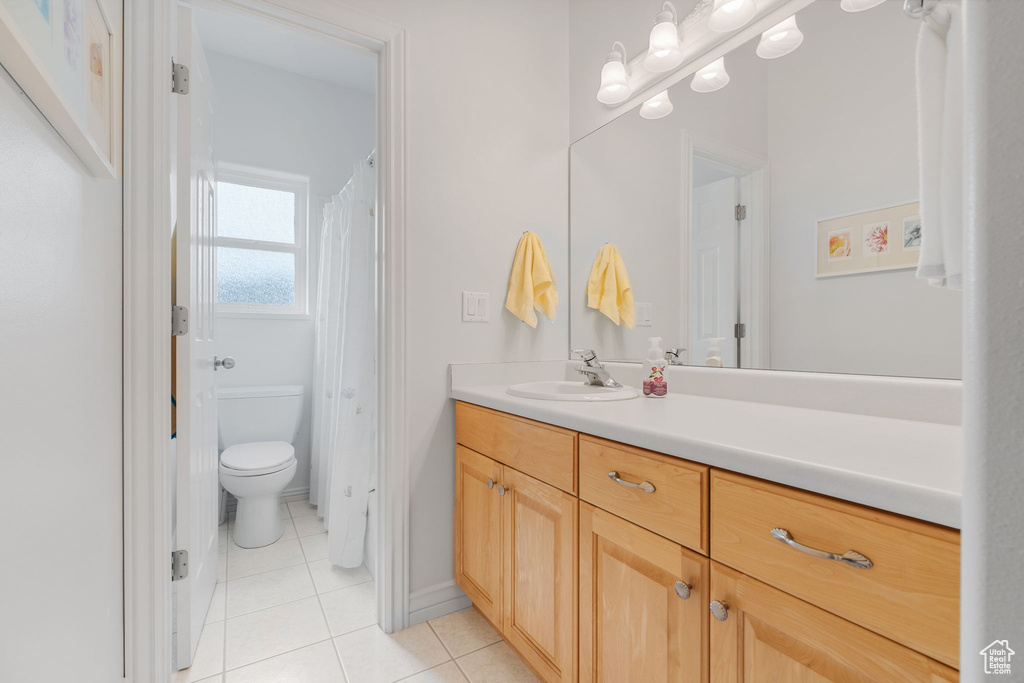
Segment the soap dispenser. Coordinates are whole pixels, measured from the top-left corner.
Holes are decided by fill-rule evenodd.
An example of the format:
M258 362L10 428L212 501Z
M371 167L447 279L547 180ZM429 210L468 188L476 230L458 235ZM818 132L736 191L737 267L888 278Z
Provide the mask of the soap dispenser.
M667 382L664 376L664 371L666 364L664 351L661 347L662 337L653 337L649 339L650 345L647 357L646 365L649 370L649 377L643 381L643 392L645 396L654 398L667 396Z
M706 366L711 367L722 367L723 363L720 350L718 344L724 340L724 338L710 338L709 342L710 344L707 354Z

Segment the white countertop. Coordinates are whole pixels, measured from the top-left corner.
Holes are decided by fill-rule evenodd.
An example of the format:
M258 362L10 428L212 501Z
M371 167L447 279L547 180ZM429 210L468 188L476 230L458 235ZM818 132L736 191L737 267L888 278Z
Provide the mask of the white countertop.
M684 394L601 403L561 402L514 397L505 393L506 385L452 387L452 398L589 434L959 529L962 492L962 428L957 426Z

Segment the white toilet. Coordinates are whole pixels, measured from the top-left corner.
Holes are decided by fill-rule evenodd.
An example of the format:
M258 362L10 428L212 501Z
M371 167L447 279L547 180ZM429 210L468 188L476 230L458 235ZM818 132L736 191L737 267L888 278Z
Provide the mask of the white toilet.
M218 418L220 455L219 478L222 486L237 498L238 504L232 538L237 545L246 548L261 547L272 543L281 537L283 530L278 511L280 494L293 479L297 466L292 444L297 436L302 414L303 387L299 385L222 388L218 390Z

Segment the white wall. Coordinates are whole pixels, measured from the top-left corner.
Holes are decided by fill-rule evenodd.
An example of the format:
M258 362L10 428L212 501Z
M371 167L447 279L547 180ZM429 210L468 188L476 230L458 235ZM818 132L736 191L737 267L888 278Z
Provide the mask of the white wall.
M446 365L453 362L567 357L567 192L568 98L565 0L350 0L345 3L406 27L407 281L407 370L408 442L410 446L410 587L417 596L437 584L452 586L452 517L454 501L454 404L446 397ZM544 242L562 298L556 323L540 322L534 330L502 308L515 247L524 230L535 230ZM461 291L490 292L492 321L486 324L461 322Z
M961 377L962 293L927 286L912 269L815 279L817 220L919 200L916 101L914 68L918 23L906 18L898 2L888 2L867 12L847 13L831 2L816 2L797 15L806 40L794 53L767 63L768 134L771 175L771 367L781 369L952 378Z
M1024 671L1024 584L1021 580L1022 564L1021 521L1024 517L1024 463L1021 450L1024 443L1024 305L1024 239L1021 234L1020 216L1024 214L1024 197L1019 186L1024 175L1024 98L1020 85L1024 80L1024 4L1013 0L969 1L965 3L966 51L967 210L968 244L966 291L969 312L966 320L964 497L962 533L962 575L961 680L968 683L989 679L983 673L979 651L995 639L1006 639L1017 654L1012 661L1014 679Z
M317 197L338 193L351 176L354 164L366 157L375 146L375 96L208 50L207 55L213 82L215 102L215 158L221 161L310 176L309 231L308 235L310 311L315 311L319 240L322 215ZM315 324L312 316L306 319L218 318L216 333L217 356L232 356L237 364L233 370L216 373L218 386L301 384L305 387L303 422L295 445L298 469L289 489L309 487L309 476Z
M0 681L74 681L105 683L121 679L123 648L122 609L122 469L121 182L95 179L0 67L0 361L0 519L0 547L4 558L0 573Z

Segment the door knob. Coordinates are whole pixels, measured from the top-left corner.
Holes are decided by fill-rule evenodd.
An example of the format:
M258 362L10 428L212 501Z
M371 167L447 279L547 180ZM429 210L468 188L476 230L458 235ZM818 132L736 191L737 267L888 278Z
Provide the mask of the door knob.
M720 622L725 621L728 617L728 605L718 600L713 600L710 604L710 611L713 617Z
M214 368L215 372L218 368L222 367L226 370L229 370L235 367L235 360L230 356L222 358L214 357Z

